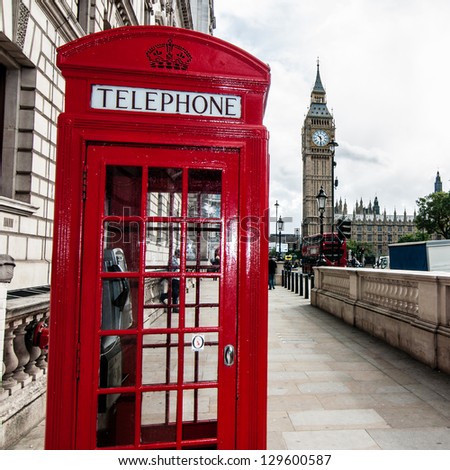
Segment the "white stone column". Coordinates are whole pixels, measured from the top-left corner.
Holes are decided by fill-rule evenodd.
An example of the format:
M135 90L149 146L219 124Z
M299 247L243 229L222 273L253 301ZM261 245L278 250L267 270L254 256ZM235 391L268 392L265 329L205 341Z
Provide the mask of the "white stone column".
M4 344L6 315L6 305L7 287L7 283L0 282L0 362L1 366L0 383L0 401L6 397L9 394L3 389L1 379L5 371L5 365L3 361Z
M6 365L3 363L5 342L6 320L6 309L7 289L7 285L11 282L14 272L15 263L13 258L11 256L2 254L0 257L0 365L1 363L0 372L1 372L0 379L0 401L8 396L8 392L3 389L1 379L6 369Z

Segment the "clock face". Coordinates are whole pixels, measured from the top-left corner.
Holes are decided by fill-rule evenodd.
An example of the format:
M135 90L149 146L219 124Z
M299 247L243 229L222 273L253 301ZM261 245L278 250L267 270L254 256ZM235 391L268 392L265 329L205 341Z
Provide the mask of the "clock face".
M313 134L312 139L315 145L319 146L323 146L327 145L329 141L329 137L327 133L323 130L316 130Z

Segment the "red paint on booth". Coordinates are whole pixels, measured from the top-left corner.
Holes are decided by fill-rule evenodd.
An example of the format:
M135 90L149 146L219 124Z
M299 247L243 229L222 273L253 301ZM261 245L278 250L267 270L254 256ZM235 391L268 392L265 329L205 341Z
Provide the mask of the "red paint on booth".
M206 448L229 449L264 449L266 444L267 371L267 281L268 133L262 123L270 79L268 67L244 51L214 37L191 31L164 27L125 27L90 35L58 49L58 64L66 81L66 106L59 122L50 331L46 444L47 449L185 449Z

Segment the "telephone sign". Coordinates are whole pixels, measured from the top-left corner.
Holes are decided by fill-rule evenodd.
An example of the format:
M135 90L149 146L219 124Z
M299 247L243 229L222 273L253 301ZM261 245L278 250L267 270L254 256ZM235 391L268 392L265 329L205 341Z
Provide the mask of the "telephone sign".
M117 28L81 38L58 49L58 64L66 81L65 111L59 119L54 245L52 275L46 442L46 449L262 449L266 448L267 368L267 238L268 177L267 132L262 122L270 78L268 67L241 49L211 36L187 30L160 26Z
M139 88L129 88L106 85L94 85L92 88L91 107L95 109L104 109L120 111L125 111L182 114L196 116L218 117L233 118L237 119L241 117L241 101L240 96L199 93L184 91L163 90Z

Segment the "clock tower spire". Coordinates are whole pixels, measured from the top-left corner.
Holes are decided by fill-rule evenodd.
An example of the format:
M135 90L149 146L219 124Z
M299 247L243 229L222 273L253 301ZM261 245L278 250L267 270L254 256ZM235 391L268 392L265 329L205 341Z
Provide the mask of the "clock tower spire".
M332 219L333 191L333 166L335 138L335 125L333 117L327 107L327 99L326 92L321 80L319 60L317 60L317 66L316 79L311 94L311 102L302 127L303 200L302 229L302 236L314 235L320 232L320 224L316 198L322 186L328 196L326 210L324 216L324 232L331 232Z

